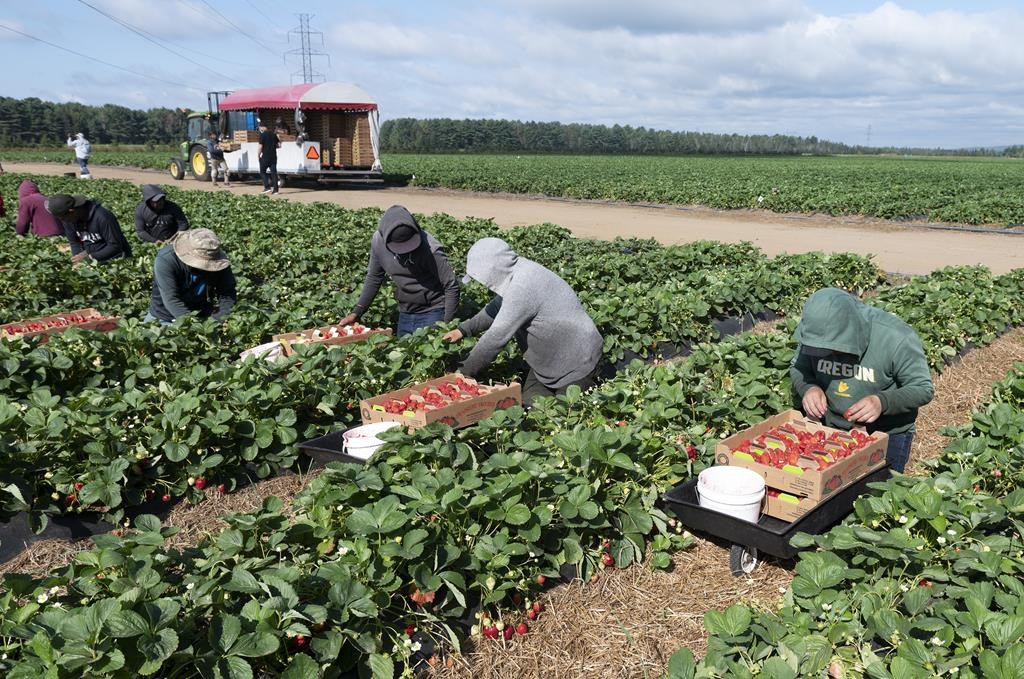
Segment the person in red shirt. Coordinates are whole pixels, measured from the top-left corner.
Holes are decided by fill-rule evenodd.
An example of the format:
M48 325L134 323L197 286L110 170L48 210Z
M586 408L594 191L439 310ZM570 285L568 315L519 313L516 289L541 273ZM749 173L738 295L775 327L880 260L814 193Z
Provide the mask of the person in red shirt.
M18 191L18 214L15 229L16 235L27 235L30 229L33 235L41 237L50 237L64 235L64 230L60 222L45 208L47 197L40 192L36 184L28 179L20 184Z

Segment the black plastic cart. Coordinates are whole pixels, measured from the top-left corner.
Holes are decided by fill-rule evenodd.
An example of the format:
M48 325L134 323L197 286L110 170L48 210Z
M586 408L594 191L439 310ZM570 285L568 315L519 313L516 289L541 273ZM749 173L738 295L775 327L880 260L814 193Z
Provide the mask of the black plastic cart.
M859 496L871 492L868 484L887 480L891 475L889 467L882 467L823 501L816 507L794 522L786 522L763 514L756 524L700 506L696 491L698 478L694 477L666 493L663 498L667 506L688 529L732 542L729 565L734 576L749 574L758 566L761 553L784 559L793 558L800 550L790 544L790 539L798 533L820 534L837 524L852 511L854 502Z

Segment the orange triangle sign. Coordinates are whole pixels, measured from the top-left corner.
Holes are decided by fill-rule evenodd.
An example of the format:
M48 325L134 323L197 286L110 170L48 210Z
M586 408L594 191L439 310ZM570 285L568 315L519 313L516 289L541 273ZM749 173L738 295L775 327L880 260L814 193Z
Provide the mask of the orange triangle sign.
M306 153L306 158L313 160L318 160L320 156L315 146L310 146Z

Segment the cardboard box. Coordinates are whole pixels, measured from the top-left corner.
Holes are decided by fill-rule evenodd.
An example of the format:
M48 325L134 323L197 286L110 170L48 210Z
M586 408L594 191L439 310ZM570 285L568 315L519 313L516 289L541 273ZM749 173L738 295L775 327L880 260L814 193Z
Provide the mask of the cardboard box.
M260 133L255 130L236 130L233 134L233 141L239 143L254 142L258 142Z
M835 432L846 433L805 418L799 411L789 410L769 418L717 443L715 448L717 464L736 465L750 469L762 475L768 487L817 502L884 465L889 436L883 432L872 433L874 441L845 458L841 458L824 470L787 466L782 469L758 463L748 456L731 454L744 439L753 439L778 426L789 424L795 428L811 432L822 431L829 435Z
M78 310L29 319L11 323L0 325L0 337L8 339L37 336L42 337L41 341L45 342L49 335L61 333L70 328L106 332L116 329L121 317L106 317L92 307ZM84 318L83 322L75 322L71 320L72 316ZM26 329L30 325L44 326L34 330Z
M241 149L241 143L232 141L233 142L222 142L218 144L218 148L223 151L228 152L233 152Z
M450 403L446 406L428 410L408 411L401 413L390 413L384 410L383 404L391 400L404 400L412 393L418 394L423 388L430 388L453 382L462 376L456 373L416 384L371 398L361 400L360 407L363 424L388 421L398 421L412 430L440 421L454 428L465 427L487 418L496 410L509 408L522 403L521 386L518 382L505 385L479 385L482 391L481 395Z
M294 354L293 344L313 344L340 345L364 341L375 335L390 336L394 333L390 328L384 329L371 329L367 332L357 335L333 337L325 336L333 326L325 326L318 328L314 328L288 333L273 335L271 339L282 344L284 348L284 356L290 356ZM313 337L317 330L323 336L318 338Z

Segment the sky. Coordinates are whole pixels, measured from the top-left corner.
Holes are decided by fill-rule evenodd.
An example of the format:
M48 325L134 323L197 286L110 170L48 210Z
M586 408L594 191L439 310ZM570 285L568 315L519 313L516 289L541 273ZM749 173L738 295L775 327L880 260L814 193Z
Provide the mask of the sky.
M788 134L877 146L964 148L1024 144L1024 2L991 0L849 0L632 0L625 2L594 0L389 1L385 2L298 0L0 0L0 60L5 66L0 95L128 106L206 108L206 92L303 82L301 48L299 12L310 15L316 77L358 84L378 102L382 118L483 118L627 125L663 130L747 134Z

